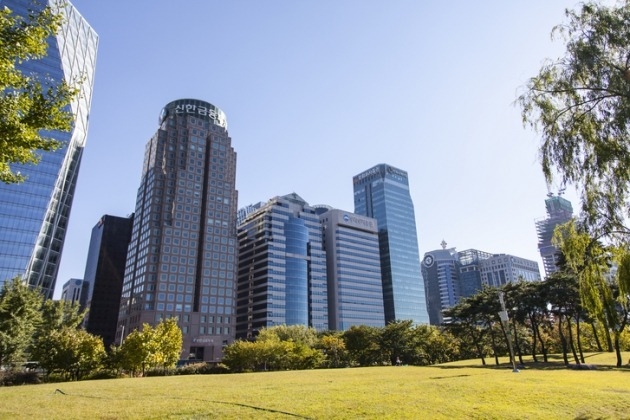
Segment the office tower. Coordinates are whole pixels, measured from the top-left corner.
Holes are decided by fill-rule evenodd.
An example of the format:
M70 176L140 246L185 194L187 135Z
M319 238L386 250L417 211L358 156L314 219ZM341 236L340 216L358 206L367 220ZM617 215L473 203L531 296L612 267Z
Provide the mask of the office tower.
M442 311L456 304L461 295L459 284L459 272L460 266L457 253L454 248L446 249L444 244L443 249L435 250L425 254L422 263L422 272L425 285L427 308L431 325L440 325L444 321Z
M89 288L89 283L81 279L75 279L73 278L64 283L62 287L61 300L67 302L71 304L78 304L81 311L85 308L87 300L87 296Z
M327 305L326 259L323 247L319 217L314 208L294 192L247 208L241 215L245 217L238 226L239 254L237 305L237 338L252 338L262 328L280 325L304 325L320 330L328 330Z
M115 340L127 251L130 242L133 217L120 217L109 215L103 215L92 230L86 265L84 278L90 285L87 295L87 302L88 312L84 321L85 329L90 333L102 337L106 349L114 344Z
M128 250L122 294L117 341L144 323L154 325L166 318L177 317L184 336L182 357L208 361L220 361L223 346L233 340L237 258L236 218L237 192L235 188L236 154L231 144L224 112L210 103L193 99L180 99L167 104L160 114L158 130L146 145L141 181L138 191L131 239Z
M7 185L0 182L0 284L19 275L33 287L40 287L46 297L52 299L82 155L86 139L98 40L97 35L74 7L67 0L59 12L64 14L64 20L57 36L49 38L47 56L40 60L27 60L20 65L22 71L47 83L57 83L63 80L78 87L80 91L70 107L74 115L72 132L52 132L46 134L65 144L62 148L53 152L42 152L39 165L17 165L11 166L28 177L24 183ZM55 9L57 0L43 1L38 3L27 0L3 0L0 6L8 8L18 15L26 16L30 10L49 3Z
M422 278L418 247L414 209L410 193L407 172L385 164L380 164L353 177L355 214L376 218L378 224L385 317L386 324L395 320L412 320L415 324L429 323L425 297L424 283Z
M541 279L538 263L534 261L506 254L494 254L489 258L485 259L480 262L480 268L482 284L494 287L499 287L512 282L521 281L540 281Z
M558 248L552 244L552 240L555 228L559 225L568 222L573 216L573 210L570 202L559 194L554 196L553 193L549 193L545 202L547 217L544 219L536 221L536 227L538 239L538 248L543 261L545 275L548 276L559 269L556 265L558 259Z
M453 248L446 249L446 243L442 241L442 249L430 251L424 254L422 270L426 286L430 321L432 325L438 325L450 321L443 316L443 311L457 304L461 298L468 297L480 291L484 286L499 287L511 282L524 281L541 281L538 263L534 261L506 254L493 254L473 249L458 252Z
M329 329L343 331L357 325L380 327L385 326L377 223L374 219L335 209L331 209L319 215L322 224L324 248L326 253L328 284L328 321Z

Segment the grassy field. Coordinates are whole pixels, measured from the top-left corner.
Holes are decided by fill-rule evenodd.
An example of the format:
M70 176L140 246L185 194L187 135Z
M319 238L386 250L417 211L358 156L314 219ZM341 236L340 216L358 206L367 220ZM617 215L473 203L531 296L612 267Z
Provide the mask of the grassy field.
M482 367L478 360L428 367L384 367L215 375L179 376L88 381L0 388L0 418L67 419L130 419L134 418L171 419L219 418L224 419L338 419L372 418L383 419L441 419L464 418L499 419L630 419L630 369L613 369L614 354L590 354L587 363L598 365L596 370L570 370L558 363L546 365L529 363L517 374L507 365ZM628 360L630 353L625 353L624 361Z

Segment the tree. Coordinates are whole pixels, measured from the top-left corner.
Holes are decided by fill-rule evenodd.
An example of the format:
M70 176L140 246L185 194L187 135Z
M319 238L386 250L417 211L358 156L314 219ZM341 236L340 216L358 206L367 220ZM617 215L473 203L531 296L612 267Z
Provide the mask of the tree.
M59 29L62 22L62 15L53 12L49 6L26 17L17 16L6 6L0 10L0 86L0 181L7 183L22 182L25 178L22 174L13 171L9 164L37 163L40 159L38 150L48 151L57 149L63 145L51 137L43 134L41 130L71 131L73 116L68 106L78 93L78 89L70 86L64 81L54 81L46 75L36 76L22 73L21 64L26 61L43 58L47 51L47 38L54 35Z
M31 289L18 277L10 281L5 282L0 293L0 366L13 366L17 363L25 360L26 352L32 341L33 335L41 319L40 309L44 297L36 290Z
M630 252L627 246L605 246L593 237L573 220L556 228L554 235L554 242L561 250L566 260L567 265L578 277L580 297L583 306L594 317L601 321L615 337L614 345L617 357L617 367L622 366L622 359L619 339L621 334L627 326L630 306ZM610 278L605 277L613 260L618 264L617 275Z
M341 332L327 332L320 337L317 347L321 349L326 358L324 362L324 366L335 368L344 367L348 366L348 354L344 340Z
M380 329L376 327L362 325L358 326L352 326L342 334L351 362L357 363L361 366L370 366L382 363L383 359L382 353L378 343L378 338L380 334Z
M181 351L183 339L182 331L177 324L177 318L169 318L161 321L154 328L148 324L143 324L142 330L135 330L126 337L119 350L120 363L122 368L135 374L139 372L143 374L149 369L157 368L168 369L174 367L179 358Z
M33 349L33 354L42 368L49 373L60 372L70 379L79 380L99 368L102 364L106 355L102 339L92 335L83 330L63 325L62 329L50 330L45 340L40 340Z
M567 22L554 28L552 35L561 35L566 43L566 51L563 57L546 63L527 85L527 89L516 101L521 104L523 121L542 134L541 154L543 171L548 181L552 181L557 170L562 184L575 184L580 191L585 222L594 236L628 233L624 220L628 213L630 173L630 1L625 0L617 7L608 7L591 2L583 4L578 11L566 10Z
M410 364L415 357L414 340L412 332L413 320L397 320L389 323L382 329L379 339L379 345L383 354L393 366L398 359L403 363Z
M182 332L177 323L177 318L169 318L161 321L152 331L151 344L152 353L151 362L153 366L159 366L165 369L173 368L179 359L182 349L183 337Z

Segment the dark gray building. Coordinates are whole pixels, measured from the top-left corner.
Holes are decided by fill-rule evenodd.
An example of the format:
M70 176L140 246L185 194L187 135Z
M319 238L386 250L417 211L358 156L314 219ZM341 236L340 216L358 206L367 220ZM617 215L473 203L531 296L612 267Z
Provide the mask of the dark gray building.
M168 103L160 114L158 130L146 145L141 181L138 191L131 240L128 250L119 317L119 333L123 330L127 333L139 328L145 323L154 325L166 318L176 317L184 335L182 358L192 358L212 362L220 361L222 354L222 346L232 341L235 333L235 302L237 259L236 213L237 209L237 192L235 188L236 156L227 129L227 121L224 112L210 103L194 99L181 99Z
M131 236L131 231L133 220L133 215L127 218L108 215L103 215L92 230L84 277L88 283L87 304L88 312L84 321L84 326L89 333L102 337L105 347L109 348L115 340L127 251Z

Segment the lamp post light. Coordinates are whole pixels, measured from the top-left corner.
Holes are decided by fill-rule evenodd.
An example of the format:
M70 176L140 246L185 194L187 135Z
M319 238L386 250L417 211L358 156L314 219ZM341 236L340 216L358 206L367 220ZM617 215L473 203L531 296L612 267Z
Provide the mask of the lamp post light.
M509 326L509 318L508 313L506 309L504 299L503 292L499 292L499 299L501 306L502 310L498 313L501 321L503 324L507 335L510 358L512 362L513 368L512 372L517 373L519 372L519 369L517 368L512 345L512 341L511 334Z

